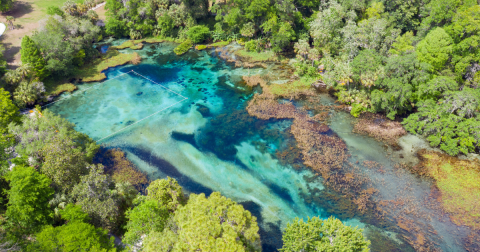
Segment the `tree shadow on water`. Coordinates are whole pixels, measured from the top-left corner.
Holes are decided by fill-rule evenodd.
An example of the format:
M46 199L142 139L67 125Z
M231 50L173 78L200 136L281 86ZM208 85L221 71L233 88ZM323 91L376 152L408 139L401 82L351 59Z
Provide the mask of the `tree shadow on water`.
M244 208L252 213L257 218L257 222L260 228L259 232L262 245L262 252L269 252L278 251L283 245L282 236L282 232L280 228L280 224L279 222L275 224L271 223L264 223L261 213L262 207L251 200L246 202L242 202L240 203Z

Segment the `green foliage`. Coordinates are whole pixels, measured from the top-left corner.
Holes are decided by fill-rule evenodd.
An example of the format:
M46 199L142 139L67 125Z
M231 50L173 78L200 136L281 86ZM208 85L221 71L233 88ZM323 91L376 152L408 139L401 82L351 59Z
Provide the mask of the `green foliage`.
M405 129L415 134L421 134L425 135L432 146L438 146L450 155L456 155L460 153L466 154L475 150L480 145L480 119L478 111L480 107L480 91L466 87L462 91L452 92L447 92L445 96L437 103L431 99L421 102L417 107L418 112L411 115L403 122Z
M134 245L140 241L142 235L145 235L151 232L162 232L170 215L168 209L160 202L156 200L152 199L143 200L143 201L132 209L131 209L126 212L126 216L128 220L127 224L125 228L127 231L124 236L123 243Z
M245 42L245 49L250 52L254 52L257 51L257 44L255 40L251 40L247 42Z
M163 232L152 232L144 239L144 247L145 251L168 251L166 250L181 251L199 250L206 251L260 251L260 238L258 234L258 227L256 219L249 211L244 210L242 206L220 195L221 194L214 191L207 200L204 194L196 195L192 194L187 204L176 210L174 218L175 226L175 231L170 228L165 228Z
M15 149L17 153L30 157L32 157L34 162L39 162L43 158L41 150L46 145L55 141L71 141L78 150L84 152L88 161L91 161L96 153L99 147L96 143L85 134L75 131L74 127L75 125L45 109L40 116L37 111L34 116L24 117L23 124L19 125L9 125L9 131L17 137L18 143Z
M356 81L360 82L361 78L361 75L367 72L374 72L381 66L382 66L383 57L376 52L377 51L370 49L366 49L368 50L363 50L356 56L352 62L353 79Z
M115 185L111 180L111 178L103 173L103 166L99 165L93 165L88 168L90 170L88 175L82 176L79 183L74 186L71 195L81 207L83 211L87 213L91 219L91 221L95 226L104 228L109 230L117 227L118 222L120 215L120 209L121 199L116 190L115 189Z
M371 92L371 99L376 111L386 111L387 117L393 120L397 114L401 114L410 111L413 107L416 97L415 92L419 85L427 81L429 76L428 76L420 62L418 61L415 53L413 53L389 58L385 67L385 76L379 80L379 88Z
M405 33L401 36L397 37L396 41L393 43L389 52L394 55L399 55L403 53L406 53L414 51L413 40L413 36L414 38L413 32L410 31Z
M445 65L449 59L453 50L452 45L453 41L451 37L446 33L444 29L437 27L426 36L424 40L420 41L417 47L417 54L420 61L430 64L434 68L431 70L437 71L445 67Z
M193 45L192 41L188 39L189 40L186 40L174 49L174 51L177 55L181 55L187 52Z
M50 226L46 226L41 232L36 235L36 242L29 246L28 251L80 251L95 251L112 252L116 251L114 244L114 237L109 237L107 231L100 228L95 228L93 225L79 221L70 221L68 224L56 227Z
M97 55L98 51L92 47L91 43L95 41L100 37L101 29L92 23L90 19L79 17L71 17L63 19L50 16L42 23L38 30L31 38L40 51L46 63L46 68L51 74L59 76L64 76L72 74L76 68L82 61L79 59L90 59ZM72 30L77 32L71 32ZM85 56L82 56L84 52Z
M108 18L106 23L105 24L105 30L107 34L117 36L115 37L120 37L127 36L127 29L126 24L124 21L112 18Z
M50 15L55 16L53 15L58 15L64 17L65 15L65 13L57 6L49 6L47 9L47 14Z
M43 99L46 90L45 89L43 82L33 82L29 83L28 81L22 81L18 87L16 88L14 94L13 92L14 102L21 108L25 108L26 106L30 106L34 104L38 101Z
M327 251L352 251L356 252L365 251L370 251L369 247L370 241L364 239L362 232L363 230L344 225L341 221L333 217L331 217L326 220L322 220L317 217L314 217L305 222L296 218L293 223L288 223L283 235L283 247L279 251Z
M185 205L187 200L183 193L182 188L175 179L168 177L165 179L158 179L154 181L148 186L147 191L147 199L154 200L158 202L163 206L164 206L171 212L173 212L181 206Z
M86 156L86 153L79 148L75 148L76 144L70 139L62 140L54 137L51 141L45 144L41 150L41 154L43 157L43 163L41 167L41 172L47 176L52 180L55 187L64 192L69 192L76 184L80 182L80 176L88 174L87 168L88 164Z
M63 219L70 222L78 221L79 222L88 222L90 219L87 213L84 212L81 208L81 206L72 204L68 204L63 210L60 210L60 213Z
M20 115L18 109L13 103L10 97L10 93L6 91L2 88L0 88L0 128L3 134L9 124L12 123L16 124L20 122Z
M13 4L15 0L0 0L0 12L5 12L10 10L13 5Z
M48 203L55 191L50 187L51 181L46 175L41 174L31 167L16 166L7 174L6 178L10 185L10 189L8 192L8 206L5 215L11 228L28 233L37 230L43 225L50 223L54 214L50 209Z
M6 71L7 62L5 60L3 56L3 53L5 49L4 48L2 44L0 44L0 79L1 79Z
M208 27L202 25L198 25L190 28L186 33L189 39L195 44L201 43L207 39L210 33L210 31Z

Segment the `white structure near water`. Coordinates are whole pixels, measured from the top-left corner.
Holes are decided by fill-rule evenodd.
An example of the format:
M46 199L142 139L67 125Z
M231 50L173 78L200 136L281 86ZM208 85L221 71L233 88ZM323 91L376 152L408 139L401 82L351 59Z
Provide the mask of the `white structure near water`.
M5 24L1 23L0 24L0 35L1 37L4 32L5 32L6 28Z

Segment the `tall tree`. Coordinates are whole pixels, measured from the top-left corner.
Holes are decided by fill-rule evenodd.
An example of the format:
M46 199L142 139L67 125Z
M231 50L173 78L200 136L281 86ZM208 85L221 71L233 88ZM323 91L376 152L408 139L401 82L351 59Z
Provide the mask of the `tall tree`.
M161 232L152 232L144 239L144 251L169 251L172 249L176 251L188 251L192 250L213 251L260 251L260 240L256 218L248 211L244 210L242 206L225 197L221 196L219 192L213 192L207 200L204 194L198 195L192 194L187 205L176 210L173 220L176 223L170 228L166 228Z
M41 174L31 167L15 166L7 175L7 179L10 183L10 189L8 192L8 206L5 215L12 228L20 230L27 233L38 230L42 226L51 222L53 216L53 212L49 207L48 203L55 191L50 187L51 181L46 175Z
M28 36L24 36L22 40L21 47L21 57L22 63L27 64L27 63L32 65L36 74L36 76L42 79L48 76L50 74L46 68L46 62L41 54L41 53L34 41Z
M451 37L446 33L444 29L437 27L437 28L428 33L428 34L417 46L417 54L420 61L430 64L432 66L432 70L437 71L441 69L445 68L445 65L451 56L453 49L452 45L453 41Z
M13 7L14 0L0 0L0 12L5 12L11 9L12 5Z
M289 223L283 234L283 246L280 251L302 251L309 252L320 251L331 252L340 251L363 252L367 252L371 250L369 248L370 242L363 237L362 230L345 225L339 220L333 217L323 220L317 217L314 217L305 222L296 218L293 223Z

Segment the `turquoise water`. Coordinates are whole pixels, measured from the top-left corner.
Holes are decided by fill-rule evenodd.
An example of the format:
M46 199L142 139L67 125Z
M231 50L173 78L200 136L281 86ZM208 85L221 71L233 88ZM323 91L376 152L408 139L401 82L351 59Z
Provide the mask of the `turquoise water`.
M80 90L71 95L65 95L47 108L75 123L77 128L108 148L119 148L126 152L128 158L153 179L169 176L176 178L187 192L208 194L215 190L242 204L258 218L264 251L274 251L281 246L281 232L287 223L296 217L303 218L318 216L325 218L333 214L349 225L380 231L381 241L391 244L399 251L410 251L411 247L402 240L402 231L391 221L381 225L357 212L344 212L338 202L326 199L311 201L313 191L319 198L327 192L320 178L301 165L298 159L294 167L277 159L276 153L295 145L295 141L288 131L292 120L260 120L248 115L245 108L249 100L258 89L249 89L240 83L242 76L247 75L272 73L276 67L247 69L238 68L218 58L213 51L192 51L180 57L173 54L173 44L148 45L139 52L145 59L140 65L128 65L110 69L104 73L109 77L105 82L80 85ZM374 160L384 165L386 170L393 170L394 162L390 156L401 154L385 148L372 139L351 133L351 118L347 113L334 112L330 126L347 144L352 156L350 161ZM372 178L372 184L381 189L377 195L378 199L389 200L404 196L406 186L412 190L408 197L418 200L428 194L430 184L405 173L387 172L381 175L365 169L365 174ZM446 219L417 217L423 224L430 227L443 237L435 240L443 250L462 251L458 244L464 233ZM419 204L418 208L431 214L436 212ZM332 98L324 97L324 103L333 103ZM278 83L282 83L283 74L279 72Z

